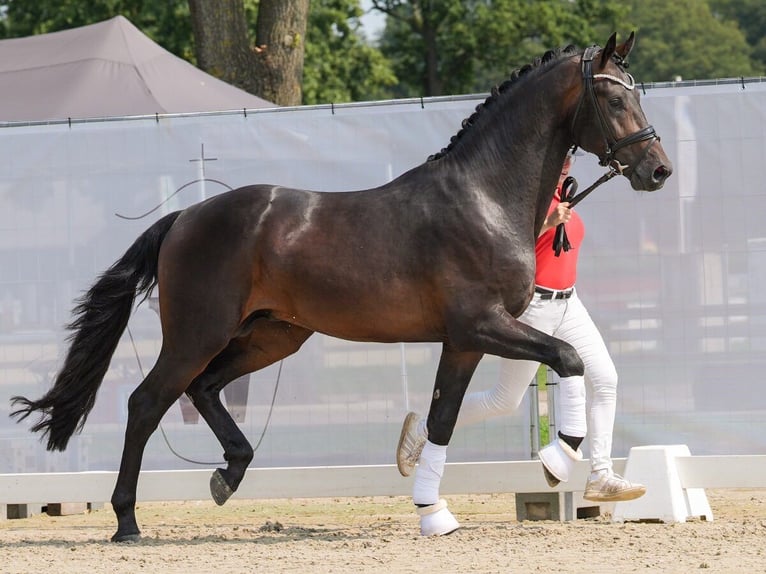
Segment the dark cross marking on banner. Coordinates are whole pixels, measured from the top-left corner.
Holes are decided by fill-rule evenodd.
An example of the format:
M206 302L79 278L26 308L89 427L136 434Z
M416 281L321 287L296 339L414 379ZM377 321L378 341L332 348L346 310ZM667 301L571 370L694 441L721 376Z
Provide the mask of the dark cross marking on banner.
M210 161L217 161L219 158L206 158L204 151L204 142L201 143L201 149L200 158L188 160L192 163L199 162L201 163L201 170L202 180L205 180L206 176L205 175L205 162Z
M201 177L190 181L182 185L153 208L146 212L136 216L131 216L115 213L116 216L122 219L133 220L143 219L158 210L169 201L183 190L198 183L210 182L221 186L230 192L234 188L222 181L215 179L206 177L205 172L205 162L212 161L218 161L218 157L205 157L204 142L201 145L201 150L200 157L188 160L191 163L201 162L200 172Z

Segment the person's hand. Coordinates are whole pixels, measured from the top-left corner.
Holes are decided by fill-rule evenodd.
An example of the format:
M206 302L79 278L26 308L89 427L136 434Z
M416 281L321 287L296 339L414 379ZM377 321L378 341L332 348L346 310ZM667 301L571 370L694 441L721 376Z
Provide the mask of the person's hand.
M547 217L544 225L547 228L552 228L559 224L564 223L564 224L570 221L572 215L572 211L569 207L569 202L561 202L556 207Z

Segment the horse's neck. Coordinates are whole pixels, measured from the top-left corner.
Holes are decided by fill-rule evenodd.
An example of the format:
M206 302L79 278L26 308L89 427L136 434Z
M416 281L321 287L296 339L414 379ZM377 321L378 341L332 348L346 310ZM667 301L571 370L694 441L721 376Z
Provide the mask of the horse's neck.
M553 195L570 141L569 124L551 112L557 107L550 103L558 101L555 92L544 99L529 93L539 86L528 86L496 109L484 111L487 115L480 124L472 127L475 132L453 151L452 163L471 180L471 186L504 207L510 218L519 225L533 224L535 232L539 231Z

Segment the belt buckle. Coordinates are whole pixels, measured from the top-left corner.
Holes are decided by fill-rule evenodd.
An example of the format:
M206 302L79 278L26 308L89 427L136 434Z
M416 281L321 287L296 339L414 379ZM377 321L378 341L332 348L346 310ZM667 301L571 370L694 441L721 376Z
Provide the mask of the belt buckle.
M561 300L570 298L572 296L574 289L572 288L562 290L543 288L544 287L535 286L535 292L539 294L539 298L542 300Z
M571 297L574 289L570 289L558 290L548 290L541 294L541 299L548 300L563 300L567 299Z

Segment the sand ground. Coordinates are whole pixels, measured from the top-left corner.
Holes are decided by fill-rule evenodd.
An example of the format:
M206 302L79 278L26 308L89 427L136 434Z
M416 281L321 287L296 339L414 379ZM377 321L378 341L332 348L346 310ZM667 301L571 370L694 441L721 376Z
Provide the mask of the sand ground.
M136 511L144 539L137 544L115 544L108 541L117 524L110 506L84 514L59 517L37 515L27 519L0 521L0 571L7 574L42 572L59 574L156 572L161 573L261 572L278 573L347 573L556 572L574 574L641 572L684 573L697 572L766 573L766 490L707 490L707 495L715 518L712 522L693 520L679 524L643 523L612 524L608 516L567 522L539 521L516 522L514 494L448 496L450 508L463 527L449 537L419 537L418 520L408 497L387 497L251 501L233 500L219 508L212 502L142 503Z

